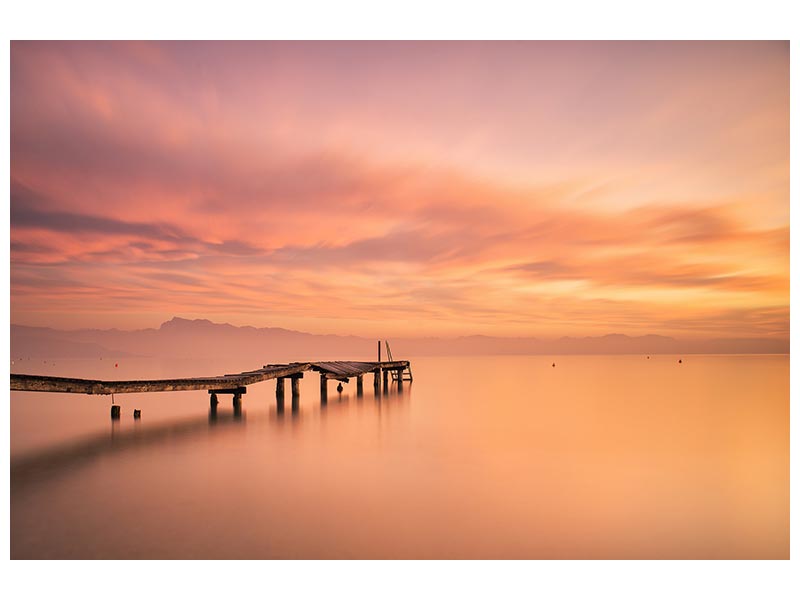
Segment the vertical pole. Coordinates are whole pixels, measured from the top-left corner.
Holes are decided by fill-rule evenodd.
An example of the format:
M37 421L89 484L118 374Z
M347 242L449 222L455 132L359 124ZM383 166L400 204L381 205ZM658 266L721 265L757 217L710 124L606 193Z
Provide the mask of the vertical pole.
M359 374L357 377L357 388L356 392L358 398L359 397L363 396L363 374Z
M216 408L216 407L219 403L216 393L211 393L210 398L210 407L212 408Z
M373 373L374 378L373 382L374 388L374 395L377 396L380 394L380 369L376 369Z
M300 392L299 391L299 377L291 377L291 387L292 399L299 399Z
M381 362L381 342L379 339L377 343L378 351L378 362Z
M233 396L232 405L233 403L233 408L234 418L241 418L242 412L242 401L240 393L236 392Z
M285 394L284 392L285 382L284 378L278 378L276 382L276 393L277 409L278 413L283 413L284 409Z
M384 391L388 393L389 386L388 379L389 373L388 369L383 369L383 381Z
M327 403L327 377L325 373L320 373L320 399L323 404Z
M401 366L397 371L397 383L398 391L402 390L403 388L403 370L404 370Z

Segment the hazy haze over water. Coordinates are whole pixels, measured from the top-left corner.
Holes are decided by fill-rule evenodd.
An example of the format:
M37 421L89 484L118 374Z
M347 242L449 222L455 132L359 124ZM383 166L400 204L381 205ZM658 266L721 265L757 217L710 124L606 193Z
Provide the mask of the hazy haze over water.
M331 381L327 406L320 406L318 376L308 373L302 382L299 414L277 414L272 381L248 387L241 416L234 416L229 396L223 397L216 420L210 418L206 392L119 395L123 420L111 425L107 397L12 392L11 397L11 557L20 558L789 558L789 356L683 356L656 356L605 356L411 357L415 382L376 400L370 375L365 378L365 397L357 399L353 380L339 397ZM127 359L115 368L111 362L92 359L42 363L34 372L88 377L123 378L218 374L258 367L232 358L208 364ZM135 424L132 409L141 407L144 419Z

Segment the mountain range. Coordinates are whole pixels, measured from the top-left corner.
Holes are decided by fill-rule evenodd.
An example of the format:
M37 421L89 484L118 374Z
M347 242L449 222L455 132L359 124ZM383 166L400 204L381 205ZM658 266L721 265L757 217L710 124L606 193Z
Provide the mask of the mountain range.
M61 330L12 324L10 328L11 357L62 358L86 358L131 356L177 358L216 358L222 355L249 355L268 361L279 362L332 359L376 360L376 340L356 336L320 335L272 327L259 328L216 323L204 319L190 320L176 317L155 328L127 331L116 329L103 330L97 329ZM509 338L478 335L449 338L398 338L390 340L396 356L408 357L431 355L530 354L558 355L567 354L737 354L789 354L789 340L759 338L695 340L683 340L657 335L629 336L618 333L594 337L564 337L553 339L526 337Z

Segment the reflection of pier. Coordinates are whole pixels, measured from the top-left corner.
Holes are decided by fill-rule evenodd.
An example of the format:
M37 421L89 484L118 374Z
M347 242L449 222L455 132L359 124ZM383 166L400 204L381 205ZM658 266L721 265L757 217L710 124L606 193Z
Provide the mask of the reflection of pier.
M94 435L11 458L10 475L13 490L22 484L40 481L45 477L54 476L96 459L111 457L119 453L142 450L163 445L188 442L213 434L245 427L266 425L271 428L290 426L294 429L310 422L297 410L289 416L280 411L272 411L267 415L251 414L249 418L240 405L229 408L210 407L207 416L180 419L163 423L147 424L139 422L130 429L120 428L120 422L111 422L110 429ZM371 403L353 403L346 394L319 406L318 417L347 414L347 410L370 410ZM379 419L381 411L391 406L398 406L408 394L394 386L389 392L375 394L375 416Z
M248 391L246 386L276 378L276 398L279 411L284 408L285 380L290 379L292 408L295 412L299 406L300 382L306 371L318 372L320 377L320 399L324 404L327 400L329 379L339 381L338 392L342 389L341 383L346 383L355 377L357 397L363 395L363 376L373 373L373 386L376 392L380 392L382 380L384 392L388 390L390 373L399 390L403 390L404 372L410 370L410 361L380 361L380 350L378 362L351 361L311 362L266 365L260 369L234 374L211 377L151 380L107 381L19 374L10 374L11 391L27 391L108 395L112 394L198 390L207 390L210 395L211 408L218 406L218 394L232 394L234 409L241 406L242 396ZM112 418L119 418L119 408L112 406Z

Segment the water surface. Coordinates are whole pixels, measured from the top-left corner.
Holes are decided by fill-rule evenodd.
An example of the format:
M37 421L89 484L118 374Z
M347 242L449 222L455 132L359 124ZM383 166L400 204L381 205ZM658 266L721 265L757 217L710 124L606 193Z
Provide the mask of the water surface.
M488 357L411 357L415 383L374 396L371 376L365 377L364 396L357 398L353 379L340 396L331 382L326 406L320 404L318 375L307 373L301 385L300 410L292 414L287 390L286 412L276 410L274 381L249 386L240 414L235 413L227 395L214 416L204 392L117 395L122 421L110 423L108 397L11 392L11 557L21 558L789 558L789 356L684 356L682 365L675 356L496 356ZM218 374L260 367L231 360L205 364L126 359L117 368L109 361L16 361L12 372L123 379ZM144 411L141 422L132 420L133 407Z

